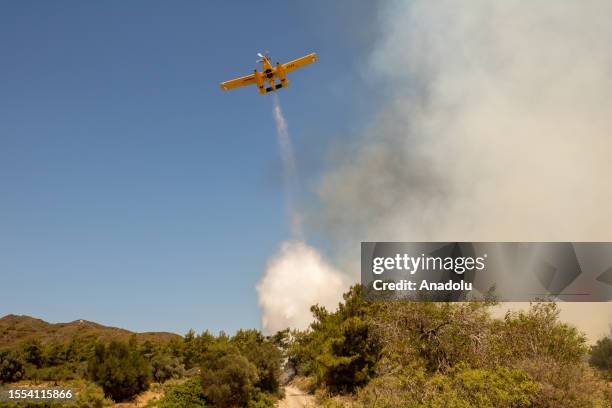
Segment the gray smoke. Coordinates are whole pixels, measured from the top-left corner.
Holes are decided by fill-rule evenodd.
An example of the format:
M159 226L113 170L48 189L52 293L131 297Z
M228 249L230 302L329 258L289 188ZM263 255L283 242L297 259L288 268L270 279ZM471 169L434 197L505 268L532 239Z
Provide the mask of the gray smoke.
M350 160L337 160L317 185L320 209L314 217L334 244L337 264L356 279L359 269L359 241L612 241L612 33L612 3L606 0L574 1L502 1L474 0L469 2L416 0L382 3L380 27L383 33L370 60L369 78L376 78L376 86L385 90L386 102L370 127L365 130ZM602 304L593 319L599 319L604 334L611 319L609 304ZM581 305L564 305L567 310Z

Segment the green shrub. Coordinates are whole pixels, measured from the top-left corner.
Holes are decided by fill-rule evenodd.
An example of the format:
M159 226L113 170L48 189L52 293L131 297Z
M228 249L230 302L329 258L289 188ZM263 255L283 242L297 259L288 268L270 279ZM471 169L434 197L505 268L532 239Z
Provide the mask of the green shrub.
M175 408L192 407L196 408L201 407L205 407L204 395L202 389L201 381L197 376L182 383L173 386L167 390L163 398L149 405L159 408Z
M95 384L89 383L83 389L78 392L75 400L74 405L79 408L101 408L113 405L113 401L105 397L104 392L101 387Z
M5 383L18 381L24 378L25 374L25 368L23 359L15 352L6 350L4 351L0 351L0 383Z
M585 336L574 327L559 321L559 307L554 303L534 303L528 311L508 312L502 321L495 322L488 337L490 345L488 354L491 360L499 364L505 364L526 359L541 358L550 358L560 363L575 364L582 361L588 350Z
M251 393L250 399L247 406L249 408L274 408L276 405L276 399L271 395L267 393L263 392L256 388L252 394Z
M493 319L489 312L490 302L443 303L394 301L369 303L362 300L360 286L354 286L344 297L337 310L332 312L315 305L311 309L315 319L308 330L293 332L288 347L288 360L298 374L311 377L315 388L329 404L344 403L347 396L335 395L351 393L354 406L372 408L455 408L482 407L579 408L612 406L611 389L585 362L587 348L585 336L575 328L560 321L558 307L553 303L535 303L526 311L510 312L502 319ZM610 366L611 340L601 340L591 350L590 364L605 369Z
M152 373L153 379L157 382L162 383L170 379L177 379L184 376L185 371L183 366L178 358L163 354L156 354L151 360Z
M529 378L524 372L502 368L492 370L458 367L445 374L440 373L430 376L422 369L405 370L401 372L374 380L359 393L359 399L363 407L374 408L437 408L441 407L450 408L469 408L473 407L488 408L528 408L535 407L534 403L539 387L536 383Z

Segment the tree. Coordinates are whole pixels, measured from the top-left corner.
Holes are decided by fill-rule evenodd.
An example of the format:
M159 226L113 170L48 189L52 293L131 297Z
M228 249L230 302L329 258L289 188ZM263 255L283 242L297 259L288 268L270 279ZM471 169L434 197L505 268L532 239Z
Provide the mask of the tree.
M158 350L158 346L154 344L151 340L147 339L139 346L139 350L142 355L148 360L151 360L156 354Z
M295 367L299 374L313 376L317 384L327 386L333 391L337 392L350 391L367 383L374 373L375 367L380 356L381 347L377 337L373 333L372 318L375 309L372 304L365 302L362 297L362 289L360 285L355 285L344 296L344 302L339 304L338 310L332 313L318 305L311 307L311 311L315 319L307 332L295 333L295 339L289 348L288 354L289 362Z
M221 339L207 350L204 356L201 369L202 387L206 400L216 407L225 408L237 406L246 407L255 391L255 385L258 381L257 368L245 357L240 354L237 348L229 344L225 339Z
M282 353L272 339L267 339L258 330L239 330L231 340L231 344L235 345L240 353L248 359L257 368L258 382L255 384L260 390L271 393L278 393L280 384L279 383L281 368Z
M380 408L397 407L433 407L464 408L473 406L514 408L523 407L553 408L564 407L580 408L611 406L608 387L585 362L586 342L584 335L575 328L560 321L558 307L553 303L535 303L529 310L509 313L502 319L493 319L488 311L493 302L464 302L460 303L395 301L368 303L361 298L359 285L347 292L337 311L331 312L316 304L311 309L315 319L308 330L292 333L288 351L288 360L300 374L312 377L313 385L337 393L354 392L356 407ZM609 342L603 339L592 349L591 363L608 368Z
M44 353L44 361L46 366L55 366L63 364L67 362L67 349L65 345L60 343L54 343L47 346Z
M184 367L178 358L164 354L156 354L151 360L152 373L154 381L161 383L173 378L177 379L182 377L185 372Z
M29 340L23 343L21 347L24 359L28 363L32 364L38 368L40 368L43 364L43 357L44 351L43 347L41 343L38 339L32 339L34 340Z
M184 337L183 360L186 369L190 369L199 365L202 355L215 338L207 330L197 336L193 330L190 330Z
M137 350L135 344L127 344L123 342L114 341L107 345L99 344L96 345L93 356L90 360L88 366L88 371L91 379L102 387L106 395L111 397L116 401L122 401L130 398L148 388L151 378L151 369L147 362Z
M373 375L376 364L380 355L380 345L375 339L371 338L369 325L359 317L351 317L342 323L339 337L329 339L328 348L325 353L318 357L318 360L325 369L323 375L324 380L332 391L350 391L367 383Z
M608 378L612 381L612 331L610 335L599 340L597 342L591 349L589 361L590 364L600 370L601 370L607 374Z
M18 381L22 379L25 375L25 371L24 362L17 354L17 353L5 350L6 351L0 351L0 383L5 383Z

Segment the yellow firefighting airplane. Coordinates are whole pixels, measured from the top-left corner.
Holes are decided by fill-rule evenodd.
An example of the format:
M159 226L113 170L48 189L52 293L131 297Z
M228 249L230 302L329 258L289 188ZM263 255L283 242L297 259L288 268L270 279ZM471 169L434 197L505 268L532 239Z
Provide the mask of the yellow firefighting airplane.
M225 91L239 87L256 84L260 94L265 94L288 86L289 82L286 78L286 74L313 62L317 61L317 54L313 53L284 64L277 63L273 68L268 56L258 53L260 58L257 62L262 63L262 73L255 69L253 74L224 82L220 84L221 89ZM280 83L276 84L276 78L280 79ZM270 85L265 87L266 80Z

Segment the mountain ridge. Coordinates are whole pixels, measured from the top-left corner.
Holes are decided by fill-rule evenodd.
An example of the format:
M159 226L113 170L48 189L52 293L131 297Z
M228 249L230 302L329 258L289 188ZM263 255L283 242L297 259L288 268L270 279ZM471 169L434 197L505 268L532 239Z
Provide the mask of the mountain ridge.
M175 338L182 338L178 334L167 332L133 332L126 329L108 326L82 319L64 323L50 323L38 318L26 315L8 314L0 318L0 349L14 346L28 340L37 339L43 344L58 343L69 343L73 338L86 339L95 339L105 342L115 340L127 341L134 335L138 342L150 341L156 343L165 343Z

